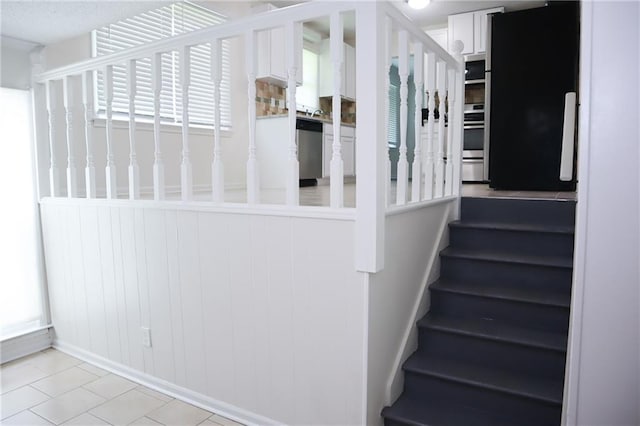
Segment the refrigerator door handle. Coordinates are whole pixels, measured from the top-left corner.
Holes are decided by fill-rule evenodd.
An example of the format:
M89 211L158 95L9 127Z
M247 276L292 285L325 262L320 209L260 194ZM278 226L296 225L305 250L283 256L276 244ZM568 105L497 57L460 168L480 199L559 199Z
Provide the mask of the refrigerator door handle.
M574 144L575 136L576 102L576 92L567 92L565 95L565 99L563 131L560 170L560 181L571 181L573 177Z

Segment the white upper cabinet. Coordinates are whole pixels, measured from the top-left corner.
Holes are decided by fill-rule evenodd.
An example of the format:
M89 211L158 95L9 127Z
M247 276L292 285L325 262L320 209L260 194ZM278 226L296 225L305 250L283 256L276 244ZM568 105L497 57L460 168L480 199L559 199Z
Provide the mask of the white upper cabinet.
M288 75L287 66L288 62L286 44L290 41L285 38L285 29L283 27L257 33L257 69L256 78L276 85L287 86ZM303 80L302 51L302 33L299 36L299 45L296 58L297 66L296 79L297 85L301 85ZM276 9L273 5L266 3L252 7L252 13L256 14Z
M341 96L348 99L356 100L355 56L355 48L345 43L343 47L342 78L340 92ZM331 60L330 43L330 39L325 39L321 41L320 62L320 73L319 97L333 96L334 92L333 83L333 61Z
M491 13L499 13L504 12L504 7L495 8L465 13L448 16L448 33L449 51L453 53L453 44L455 40L461 40L464 44L462 54L477 54L486 52L487 36L487 16Z

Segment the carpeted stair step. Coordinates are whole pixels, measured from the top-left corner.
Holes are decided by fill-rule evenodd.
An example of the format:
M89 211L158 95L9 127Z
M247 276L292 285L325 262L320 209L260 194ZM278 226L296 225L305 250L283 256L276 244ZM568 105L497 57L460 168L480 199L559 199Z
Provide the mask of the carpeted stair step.
M440 252L441 266L441 277L453 281L465 282L482 284L487 283L506 283L515 287L529 287L543 289L555 292L560 291L570 295L572 275L572 258L565 256L524 254L500 251L485 251L460 249L453 247L449 247Z
M517 373L502 369L490 368L481 365L438 357L425 356L417 352L407 360L403 367L405 374L405 392L410 395L419 395L423 398L449 401L454 404L466 405L474 409L497 413L502 413L506 416L520 416L534 420L540 424L548 424L560 421L562 402L563 380L544 377L537 375Z
M572 200L539 200L488 198L462 197L461 202L461 220L465 222L479 223L477 222L492 223L519 224L575 227L575 210L576 202Z
M574 232L572 227L564 226L554 226L469 222L456 221L449 224L450 238L450 246L457 249L472 250L487 250L491 252L503 252L527 255L552 256L563 256L571 258L573 254Z
M461 318L429 313L418 322L419 332L419 350L423 355L444 357L465 362L477 362L487 366L552 377L564 375L567 339L566 333L538 330L525 326L519 326L495 320L470 318Z
M485 284L481 285L459 281L441 279L430 285L431 299L431 307L430 312L459 318L496 320L518 326L528 327L541 330L556 330L560 332L567 332L568 326L570 295L527 287L510 286L502 284Z

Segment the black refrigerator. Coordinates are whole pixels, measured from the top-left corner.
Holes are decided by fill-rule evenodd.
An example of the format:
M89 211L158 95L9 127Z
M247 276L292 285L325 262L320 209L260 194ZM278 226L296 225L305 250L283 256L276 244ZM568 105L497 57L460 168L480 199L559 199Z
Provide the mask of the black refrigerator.
M576 188L575 171L571 181L560 181L560 174L565 98L566 92L577 92L578 87L579 51L579 2L552 2L547 6L538 8L493 15L490 19L490 46L486 77L490 81L488 97L490 108L488 140L489 158L489 179L491 188L506 190L572 191Z

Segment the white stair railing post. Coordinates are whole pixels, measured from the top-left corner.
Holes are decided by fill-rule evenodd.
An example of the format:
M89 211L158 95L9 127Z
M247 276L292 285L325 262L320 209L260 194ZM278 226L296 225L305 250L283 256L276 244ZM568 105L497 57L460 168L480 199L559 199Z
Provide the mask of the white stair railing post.
M384 129L385 140L388 139L390 114L390 71L392 63L391 51L392 23L390 16L385 16L384 21L384 43L385 83L385 104ZM386 148L387 155L386 174L386 182L385 195L386 199L385 203L388 207L391 203L391 193L392 189L391 184L391 158L390 151L387 141Z
M426 152L427 150L425 169L425 176L424 199L429 200L433 199L434 179L434 136L435 106L435 93L436 71L436 58L435 53L429 52L427 55L426 86L428 99L427 136L427 143Z
M220 128L221 124L220 105L220 95L222 75L221 40L216 38L211 44L211 59L212 77L214 92L214 141L212 171L212 197L214 202L224 202L224 167L222 157L222 149L220 137L221 133Z
M55 88L53 87L54 83L51 79L45 82L45 90L48 120L50 161L49 173L50 197L56 197L60 196L60 188L59 175L56 158L55 151L56 126L57 112Z
M106 134L107 158L105 170L106 178L106 195L107 199L117 198L116 173L113 145L113 130L112 115L113 93L113 65L106 65L103 72L104 80L106 107Z
M258 164L256 148L256 44L257 46L256 34L254 30L250 30L245 33L245 44L248 93L248 114L249 138L248 149L247 172L247 200L249 204L258 204L260 201L260 186ZM295 109L295 105L289 107Z
M73 125L75 110L74 112L73 98L74 94L73 89L73 82L71 76L66 76L63 80L63 102L65 110L66 126L67 160L67 168L66 172L67 184L67 197L73 198L78 196L77 179L77 172L75 156L74 132Z
M84 127L86 151L85 184L87 198L96 198L96 188L95 167L93 151L93 140L92 123L94 112L93 79L93 71L87 71L82 74L82 91L84 110L85 127Z
M295 206L299 205L299 165L296 141L296 118L297 114L296 101L296 81L299 50L302 42L297 39L303 35L299 29L300 23L289 22L285 28L286 40L286 52L288 76L287 89L287 98L289 102L288 117L289 138L288 147L286 190L286 204L290 206Z
M152 78L154 105L154 160L153 169L154 191L154 201L165 200L165 190L164 167L161 149L161 142L160 138L161 134L160 113L160 99L162 84L162 53L155 53L152 60Z
M445 95L447 68L445 61L439 61L437 65L437 87L439 98L438 112L439 110L437 156L435 166L435 197L442 198L444 191L444 154L445 132Z
M411 201L414 202L420 201L421 197L422 171L422 113L423 91L423 74L424 70L423 65L424 54L422 42L416 42L413 49L414 55L414 77L415 93L414 138L415 142L414 149L414 158L412 166L412 194Z
M458 196L461 192L461 186L462 184L461 177L463 141L464 111L464 60L461 52L465 45L457 39L454 43L454 57L458 63L458 69L456 70L455 91L455 110L453 110L453 140L453 177L452 181L453 185L453 195ZM452 122L450 118L450 126Z
M330 48L333 67L333 92L332 103L333 133L332 157L330 165L330 206L333 208L339 208L343 207L344 199L344 166L342 154L341 135L341 88L343 76L344 60L343 16L338 12L333 12L330 18Z
M181 174L181 191L182 201L190 201L193 197L193 177L192 166L190 158L189 139L189 99L190 77L190 46L183 46L180 56L180 81L182 89L182 143L183 147L182 151Z
M355 6L356 14L356 38L358 45L356 51L356 69L362 70L356 82L356 91L358 95L358 107L356 111L356 140L363 144L356 151L358 169L358 183L356 187L356 212L355 235L356 270L366 272L378 272L384 268L385 229L386 212L385 199L385 171L388 159L387 139L384 130L385 104L384 99L388 94L385 90L385 81L388 77L388 71L385 67L387 60L383 55L383 50L385 33L379 30L385 27L386 3L378 2L360 2Z
M128 169L129 199L134 200L140 198L139 167L137 162L136 145L136 124L135 99L137 90L136 85L136 59L128 60L127 67L127 92L129 100L129 132L130 154L130 161Z
M408 97L409 59L409 45L408 34L406 30L400 30L398 36L398 71L400 79L400 133L399 156L397 167L397 204L402 205L406 203L407 199L408 165L407 151Z
M448 196L453 194L453 163L452 159L453 149L452 150L454 134L454 127L452 119L455 106L455 92L456 70L452 68L448 68L447 89L448 119L447 133L446 156L447 157L445 169L445 195Z

